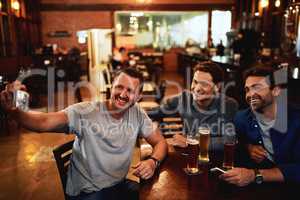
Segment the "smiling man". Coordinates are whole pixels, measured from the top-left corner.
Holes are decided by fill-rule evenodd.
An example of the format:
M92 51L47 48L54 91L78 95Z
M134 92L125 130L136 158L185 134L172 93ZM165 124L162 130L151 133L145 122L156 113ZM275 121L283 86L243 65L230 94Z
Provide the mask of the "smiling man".
M286 91L282 89L282 84L285 84L287 80L283 81L286 74L285 70L275 72L270 66L262 66L258 63L255 67L247 71L244 76L245 84L246 99L250 107L248 109L238 112L235 118L235 125L238 138L242 148L246 151L246 155L242 155L242 160L241 164L248 168L235 168L222 175L221 178L230 183L240 186L244 186L253 182L259 184L263 182L283 182L283 181L300 183L300 111L288 105L287 101Z
M21 124L27 128L41 132L48 131L59 131L68 126L70 132L76 134L68 177L66 191L71 199L84 200L138 199L138 191L132 191L132 185L125 178L128 172L131 160L131 157L138 135L144 137L153 147L153 152L150 158L137 164L134 174L143 179L149 179L153 174L160 162L165 156L167 152L167 145L159 130L154 127L151 120L144 111L140 108L136 102L140 97L143 81L142 75L133 68L127 68L117 73L113 82L112 87L111 97L108 101L100 102L85 102L72 105L61 111L52 113L48 113L24 112L12 106L12 92L17 88L13 85L9 85L6 90L1 93L1 104L5 110L15 116Z
M184 123L184 135L190 134L194 135L197 134L199 126L208 126L211 130L211 137L210 149L222 151L223 145L222 140L222 136L226 130L233 130L233 119L238 107L237 102L233 99L224 95L220 90L222 86L224 77L223 70L216 64L212 62L201 62L195 66L193 78L191 86L191 91L186 90L174 97L167 99L166 102L159 107L148 112L150 117L156 119L167 117L180 116ZM185 146L186 144L184 136L180 135L174 135L174 141L180 146Z

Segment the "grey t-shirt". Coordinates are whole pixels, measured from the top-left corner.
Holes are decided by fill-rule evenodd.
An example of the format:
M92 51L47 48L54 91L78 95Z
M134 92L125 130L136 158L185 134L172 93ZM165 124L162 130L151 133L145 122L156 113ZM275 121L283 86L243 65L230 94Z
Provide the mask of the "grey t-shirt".
M272 141L271 142L270 130L274 125L275 124L275 120L269 120L265 118L262 114L255 112L254 113L256 117L256 118L261 130L261 134L264 146L267 151L267 158L272 161L274 161L273 156L274 153Z
M73 147L73 152L71 160L71 164L68 173L68 177L66 189L66 193L72 196L78 195L81 191L88 192L98 191L104 188L112 186L123 180L126 176L130 165L132 152L134 148L138 134L142 134L143 137L148 137L153 131L152 121L142 109L136 104L128 109L120 120L113 118L108 111L104 102L84 102L69 106L64 111L68 116L70 131L76 135L75 141Z
M238 109L238 103L233 99L229 97L220 94L214 98L210 106L206 110L199 108L190 91L183 91L182 93L172 98L167 99L165 103L147 113L149 114L149 116L154 119L158 118L167 117L175 117L180 116L183 121L183 133L197 135L199 126L208 126L211 130L211 138L209 146L210 150L223 151L223 137L220 137L227 132L234 132L234 127L233 120L234 116Z

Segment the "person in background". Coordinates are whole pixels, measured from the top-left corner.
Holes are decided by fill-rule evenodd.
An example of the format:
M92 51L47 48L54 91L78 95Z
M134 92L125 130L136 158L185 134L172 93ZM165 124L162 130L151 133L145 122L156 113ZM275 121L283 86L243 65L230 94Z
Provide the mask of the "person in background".
M123 68L126 64L127 59L126 52L126 48L124 47L120 47L119 49L114 51L114 54L112 60L112 66L113 70L115 70Z
M197 55L201 54L201 50L199 44L197 44L197 42L190 38L186 41L185 46L185 52L190 55L199 54Z
M259 184L266 182L287 182L300 183L300 110L292 107L287 104L287 92L283 88L286 71L282 70L276 72L269 66L257 64L252 68L244 73L246 99L250 107L237 113L234 122L240 146L240 163L242 167L237 167L220 176L220 178L232 184L240 186L245 186L253 182Z
M217 46L216 48L217 48L216 54L219 56L224 56L224 52L225 48L221 39L220 42Z
M149 117L158 120L165 117L171 117L180 116L183 121L183 135L176 134L174 137L174 142L178 145L184 147L186 144L185 134L197 134L199 125L207 125L211 130L211 140L210 149L218 151L222 151L223 147L222 134L227 130L234 129L233 124L233 119L235 114L238 109L238 103L233 99L224 95L224 94L220 92L224 76L222 69L216 64L212 62L203 62L196 65L194 69L194 73L190 91L185 90L177 96L168 99L160 106L149 111L148 113Z
M111 95L110 99L106 101L88 102L84 102L72 105L61 111L49 113L31 112L25 112L17 108L12 105L12 92L16 90L17 83L8 85L7 89L1 92L1 104L5 111L12 115L25 127L32 130L42 132L50 131L65 132L70 132L76 135L73 147L67 182L66 191L71 200L89 200L134 199L138 199L139 193L130 181L125 179L129 169L132 154L138 135L144 137L148 143L153 146L153 152L150 158L142 161L135 166L134 174L143 179L149 179L165 156L167 152L167 145L163 137L158 129L154 127L151 120L143 110L137 105L143 83L143 77L139 72L132 68L126 68L116 73L112 86Z

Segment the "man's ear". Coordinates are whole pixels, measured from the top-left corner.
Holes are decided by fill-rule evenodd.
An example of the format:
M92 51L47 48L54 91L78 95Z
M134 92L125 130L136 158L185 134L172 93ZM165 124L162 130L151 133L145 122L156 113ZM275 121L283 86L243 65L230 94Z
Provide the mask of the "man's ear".
M142 93L139 93L136 98L136 102L139 102L142 98L143 97Z
M221 87L221 83L218 83L214 85L214 89L215 93L221 92L220 91Z
M273 96L277 97L278 96L279 96L281 92L281 88L279 86L275 86L272 91Z

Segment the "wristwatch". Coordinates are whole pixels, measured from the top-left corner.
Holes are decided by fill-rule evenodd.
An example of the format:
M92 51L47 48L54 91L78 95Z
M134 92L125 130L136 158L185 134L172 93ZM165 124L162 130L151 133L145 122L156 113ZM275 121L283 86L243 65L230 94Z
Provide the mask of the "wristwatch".
M160 165L161 161L152 156L148 158L151 159L155 162L155 168L158 168Z
M263 183L263 177L261 173L260 173L258 169L254 169L255 175L255 182L256 184L260 184Z

